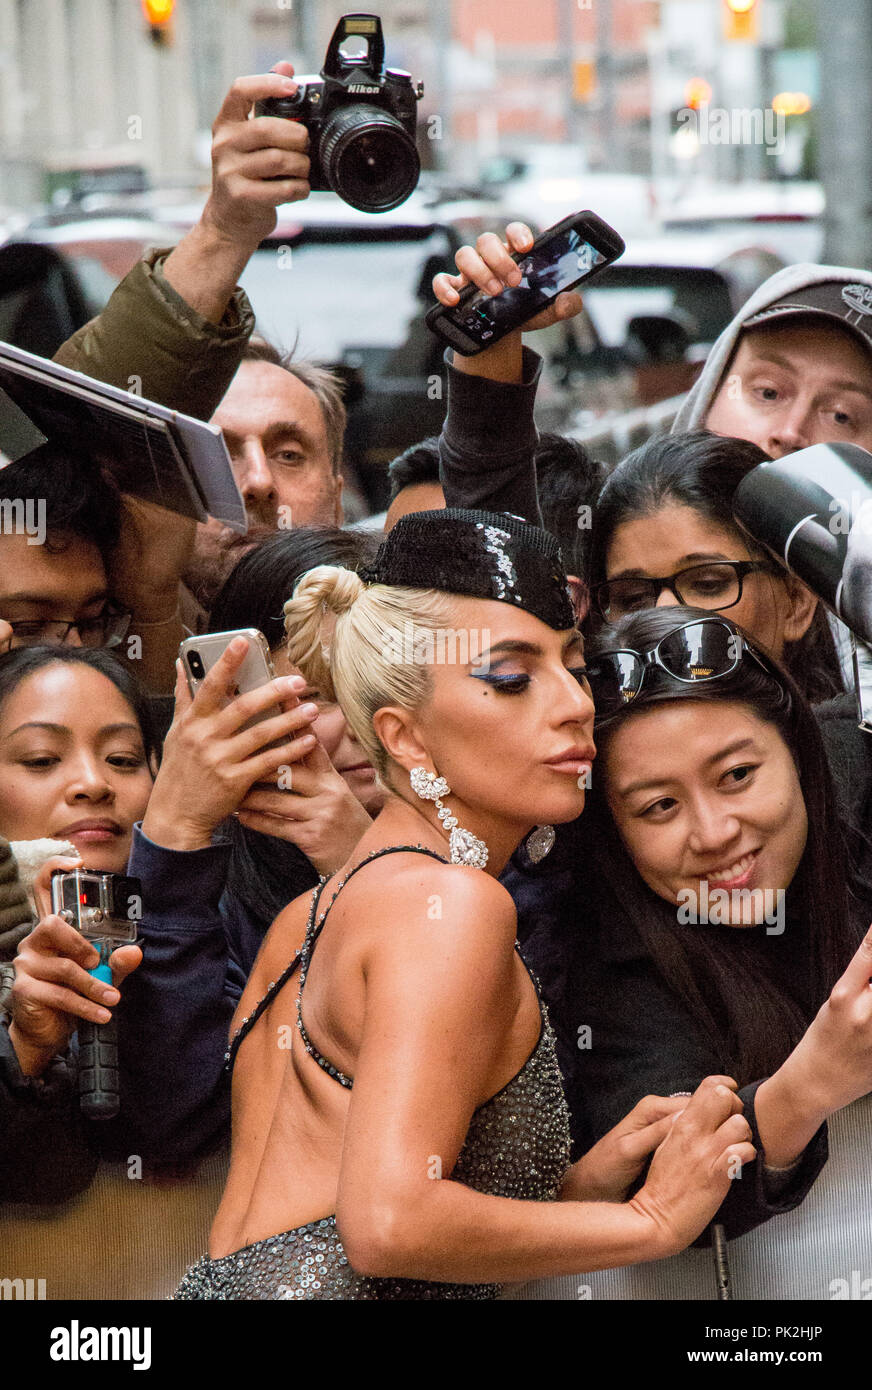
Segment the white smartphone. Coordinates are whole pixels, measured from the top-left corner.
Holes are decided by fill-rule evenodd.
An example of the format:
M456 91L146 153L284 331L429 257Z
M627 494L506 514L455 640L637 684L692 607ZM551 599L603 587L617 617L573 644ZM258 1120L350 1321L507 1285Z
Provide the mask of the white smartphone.
M236 681L229 693L230 699L262 687L274 678L275 674L266 637L259 630L250 628L186 638L180 645L179 651L192 697L235 637L247 638L249 646L245 659L236 674ZM248 728L281 712L276 704L250 720L242 728Z

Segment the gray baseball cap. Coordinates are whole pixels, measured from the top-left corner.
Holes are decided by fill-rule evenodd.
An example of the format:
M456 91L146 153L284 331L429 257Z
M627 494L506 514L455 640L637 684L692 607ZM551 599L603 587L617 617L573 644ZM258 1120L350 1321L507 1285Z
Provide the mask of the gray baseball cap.
M810 285L785 295L763 310L744 321L743 329L782 320L798 314L818 315L837 322L852 331L867 349L872 350L872 284L829 280Z

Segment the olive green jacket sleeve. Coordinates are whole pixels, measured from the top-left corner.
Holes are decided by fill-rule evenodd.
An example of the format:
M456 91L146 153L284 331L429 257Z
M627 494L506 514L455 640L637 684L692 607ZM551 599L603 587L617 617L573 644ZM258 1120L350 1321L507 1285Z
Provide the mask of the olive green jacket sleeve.
M55 354L55 360L62 365L185 414L208 421L227 390L255 324L253 311L245 293L238 286L221 322L215 325L190 308L164 277L162 263L170 251L158 249L141 260L117 286L103 312L68 339Z

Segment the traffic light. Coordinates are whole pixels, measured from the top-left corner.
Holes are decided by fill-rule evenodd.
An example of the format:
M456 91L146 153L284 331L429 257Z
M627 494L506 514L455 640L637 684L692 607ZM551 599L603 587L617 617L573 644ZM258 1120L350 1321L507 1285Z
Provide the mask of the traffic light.
M697 110L710 104L712 96L712 87L704 78L695 77L688 80L685 86L684 93L685 106L690 109Z
M172 42L173 32L173 19L176 0L142 0L142 7L145 18L149 26L150 37L156 45L167 46Z
M738 41L755 42L758 37L758 28L760 0L723 0L723 28L724 38L729 41Z
M812 103L811 98L804 92L783 91L777 94L772 101L772 108L777 114L790 115L804 115L811 109Z

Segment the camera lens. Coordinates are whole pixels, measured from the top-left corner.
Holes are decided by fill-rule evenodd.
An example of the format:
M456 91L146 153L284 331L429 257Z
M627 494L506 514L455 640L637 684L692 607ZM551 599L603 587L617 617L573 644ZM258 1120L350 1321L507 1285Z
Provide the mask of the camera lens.
M205 672L200 654L194 650L188 652L188 661L190 672L195 679L201 679L205 677Z
M388 211L402 204L416 188L420 172L420 161L415 144L400 122L389 113L373 106L355 104L339 110L325 125L319 149L322 169L331 188L350 205L366 212Z

